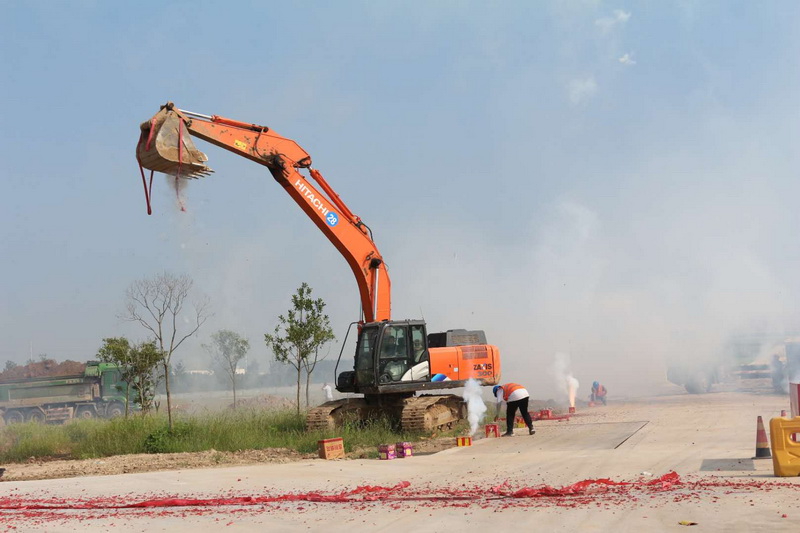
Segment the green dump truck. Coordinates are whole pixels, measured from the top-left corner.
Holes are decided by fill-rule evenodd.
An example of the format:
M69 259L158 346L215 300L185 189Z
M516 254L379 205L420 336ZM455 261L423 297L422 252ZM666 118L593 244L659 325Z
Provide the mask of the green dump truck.
M76 375L8 380L0 383L0 413L6 424L20 423L25 421L46 422L62 422L75 418L89 419L94 418L112 418L124 414L128 385L121 379L121 375L116 365L94 361L88 361L82 374Z

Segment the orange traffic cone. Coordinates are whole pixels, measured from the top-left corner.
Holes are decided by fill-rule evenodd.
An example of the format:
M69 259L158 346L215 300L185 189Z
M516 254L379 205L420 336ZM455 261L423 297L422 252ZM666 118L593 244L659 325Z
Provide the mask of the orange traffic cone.
M756 450L754 459L771 458L771 454L769 444L761 416L758 416L757 421L757 427Z

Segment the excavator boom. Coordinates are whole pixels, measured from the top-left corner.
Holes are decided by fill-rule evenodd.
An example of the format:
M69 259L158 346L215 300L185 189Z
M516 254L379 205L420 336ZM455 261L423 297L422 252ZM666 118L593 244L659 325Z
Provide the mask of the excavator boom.
M191 137L197 137L267 167L277 181L344 257L354 274L358 285L364 323L391 319L391 284L387 268L365 224L349 209L317 170L311 168L311 156L294 141L280 135L266 127L225 118L214 115L209 116L177 109L172 103L167 103L152 118L141 125L141 135L136 151L138 161L143 168L183 178L196 178L208 175L213 171L205 164L207 157L194 146ZM302 169L308 169L310 179L301 173ZM310 180L314 180L322 191L313 185Z

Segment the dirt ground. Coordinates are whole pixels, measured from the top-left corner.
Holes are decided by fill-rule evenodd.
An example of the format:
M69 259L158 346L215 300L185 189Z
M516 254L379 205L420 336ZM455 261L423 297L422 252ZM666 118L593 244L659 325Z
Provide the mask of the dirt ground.
M316 453L304 454L285 448L229 452L213 450L194 452L163 454L139 454L80 460L49 459L32 457L26 462L0 465L5 470L0 478L0 482L21 481L150 472L267 464L280 464L319 458ZM229 408L228 399L222 396L189 394L179 398L174 407L177 412L200 413ZM274 395L259 394L251 397L245 397L238 402L241 407L259 407L270 409L292 407L291 401ZM435 434L431 437L414 443L414 455L426 455L436 453L455 446L453 437L442 438ZM556 415L566 410L555 406L555 400L532 400L528 408L532 412L550 407ZM345 459L363 459L375 454L373 449L357 449L348 453Z
M96 476L176 470L198 469L265 464L278 464L317 459L318 454L303 454L286 448L263 449L234 452L211 451L163 454L141 454L114 456L97 459L75 460L44 460L33 458L24 463L13 463L1 465L5 469L0 482L23 481L90 476ZM454 438L433 438L414 443L414 454L424 455L438 452L454 446ZM359 449L348 453L344 460L366 458L374 450Z
M414 458L390 461L352 455L346 459L331 461L272 450L261 455L206 453L107 459L101 466L108 469L118 459L129 473L118 477L89 475L114 472L84 470L85 476L15 482L12 475L45 477L43 468L55 468L57 463L77 471L94 467L55 461L47 465L30 464L9 468L0 503L0 519L23 531L125 530L130 531L178 530L217 531L223 526L239 531L261 530L350 532L354 530L436 532L448 529L483 530L513 523L515 527L539 531L678 531L691 524L704 531L796 531L800 478L775 478L772 461L753 459L757 443L756 418L763 415L765 423L788 407L788 397L761 390L722 390L696 397L668 385L642 398L611 398L609 405L590 408L581 402L574 418L535 422L537 433L530 437L524 428L516 431L515 438L475 438L472 447L453 447L453 437L432 440L416 447ZM145 461L147 470L133 470L134 461Z
M0 482L21 481L150 472L267 464L280 464L319 458L316 453L304 454L285 448L246 450L237 452L211 451L162 454L139 454L80 460L45 459L32 457L26 462L0 465L5 469ZM177 412L200 413L229 408L228 399L207 395L185 395L176 401L175 408ZM414 455L426 455L436 453L455 446L455 440L451 437L438 437L435 433L431 437L414 443ZM274 395L261 394L241 399L238 403L240 407L260 407L270 409L292 407L291 401ZM553 400L532 400L528 406L531 412L550 407L556 414L563 413L564 408L552 407L557 403ZM374 454L372 449L358 449L348 453L344 460L361 459L367 458Z

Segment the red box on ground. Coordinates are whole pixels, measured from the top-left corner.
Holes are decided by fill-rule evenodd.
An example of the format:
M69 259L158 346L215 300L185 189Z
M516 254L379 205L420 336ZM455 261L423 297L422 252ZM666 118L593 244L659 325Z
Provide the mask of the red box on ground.
M391 460L396 458L396 448L394 444L390 444L386 445L379 445L378 449L379 455L380 460Z
M345 456L343 442L343 438L332 438L318 441L319 457L323 459L333 459L342 458Z
M486 424L485 427L485 436L489 438L496 438L500 437L499 424Z
M395 446L396 457L398 458L411 457L413 454L413 445L408 442L398 442Z
M472 444L472 438L468 436L466 437L456 437L457 445L459 447L471 446Z

